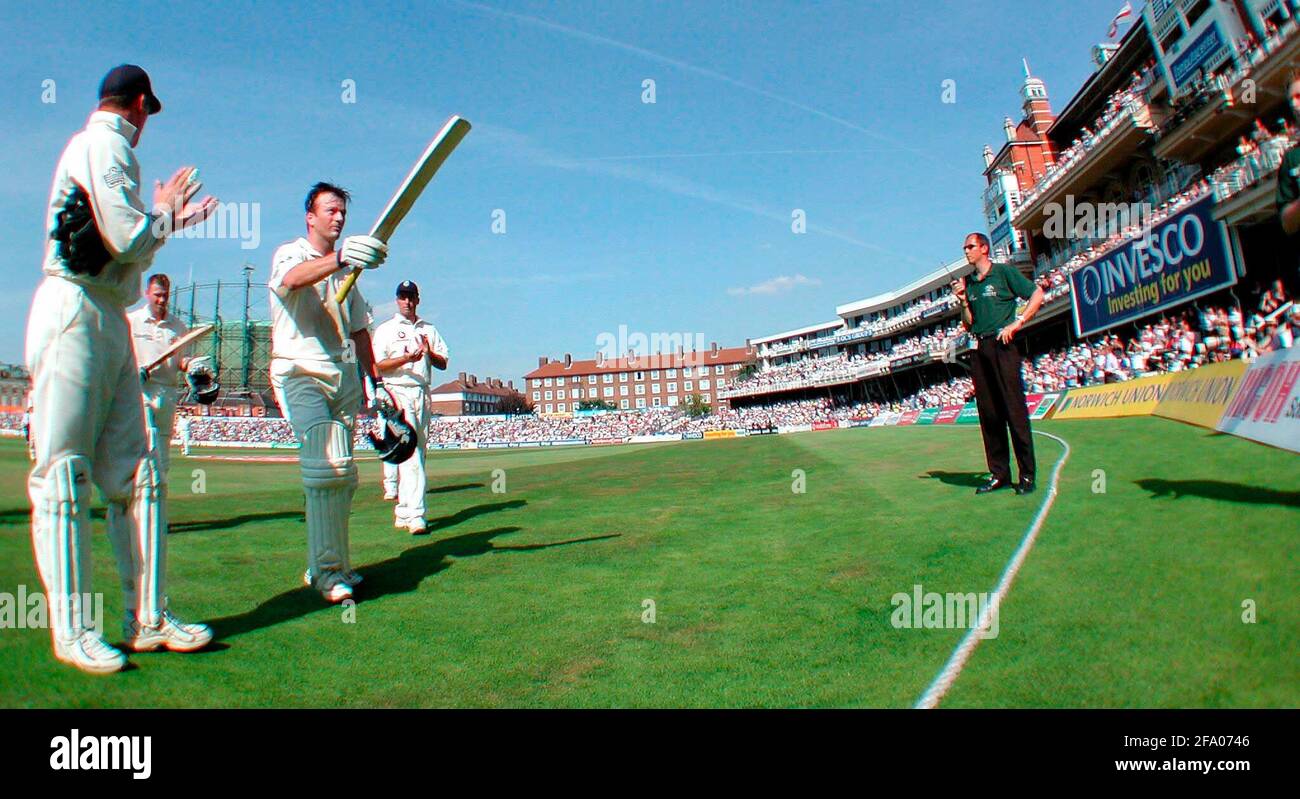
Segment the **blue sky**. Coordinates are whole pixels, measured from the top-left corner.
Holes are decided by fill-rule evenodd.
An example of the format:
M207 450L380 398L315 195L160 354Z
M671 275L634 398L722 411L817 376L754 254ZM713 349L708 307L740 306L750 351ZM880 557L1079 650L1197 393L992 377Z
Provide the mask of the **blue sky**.
M165 112L151 119L137 151L148 185L185 163L199 166L207 189L223 201L259 204L261 245L249 251L236 239L169 241L153 265L181 280L239 280L245 260L265 282L273 247L303 233L302 197L318 178L339 182L355 194L347 231L364 233L421 150L450 114L462 114L475 126L393 238L388 263L360 284L374 307L391 314L393 288L405 278L421 284L424 315L437 325L453 351L451 369L517 380L541 355L591 357L602 332L680 332L727 344L833 318L835 306L895 287L958 255L964 232L981 228L982 145L999 146L1004 115L1018 119L1022 56L1045 82L1058 111L1092 70L1088 48L1101 40L1120 1L963 3L583 2L476 3L434 0L407 4L130 4L6 4L0 14L5 180L0 185L0 236L5 242L0 318L0 361L22 362L25 325L41 262L49 180L61 149L92 109L99 78L115 63L136 62L150 71ZM956 81L957 102L941 103L943 80ZM806 213L807 233L791 232L793 210ZM56 103L41 102L46 80L54 80ZM644 80L655 81L655 103L643 103ZM343 103L344 80L355 81L355 103ZM493 213L505 212L505 235L493 233Z

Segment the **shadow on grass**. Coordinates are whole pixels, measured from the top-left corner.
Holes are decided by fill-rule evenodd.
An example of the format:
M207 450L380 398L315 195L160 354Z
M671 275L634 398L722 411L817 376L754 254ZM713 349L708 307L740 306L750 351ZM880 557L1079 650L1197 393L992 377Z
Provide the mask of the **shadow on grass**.
M245 514L224 519L215 519L202 521L170 522L168 532L171 534L199 532L230 529L254 522L293 519L304 520L303 511L281 511L264 513Z
M408 593L417 590L422 581L453 565L447 558L464 558L496 552L528 552L619 537L619 533L537 544L513 546L496 546L491 539L517 532L522 528L510 526L461 535L408 549L397 557L358 568L365 580L356 590L356 600L361 603L392 594ZM300 587L282 593L267 600L248 612L209 621L219 641L279 624L323 610L338 612L339 606L329 606L315 589Z
M438 486L430 488L426 491L426 494L439 494L485 487L485 483L469 483L444 486Z
M917 477L921 479L936 479L948 485L973 488L983 486L987 481L987 472L952 472L937 470L932 470Z
M428 524L428 529L430 533L462 523L480 515L500 511L525 507L527 504L526 500L512 500L503 502L479 505L463 509L453 514L432 520Z
M1167 497L1176 499L1186 496L1196 496L1211 499L1253 504L1276 505L1286 507L1300 507L1300 492L1279 490L1214 480L1195 480L1175 481L1160 479L1142 479L1134 482L1141 488L1152 493L1152 499Z
M31 507L23 507L0 510L0 525L29 525L31 521ZM91 519L102 520L106 519L106 509L102 507L92 507L90 513Z

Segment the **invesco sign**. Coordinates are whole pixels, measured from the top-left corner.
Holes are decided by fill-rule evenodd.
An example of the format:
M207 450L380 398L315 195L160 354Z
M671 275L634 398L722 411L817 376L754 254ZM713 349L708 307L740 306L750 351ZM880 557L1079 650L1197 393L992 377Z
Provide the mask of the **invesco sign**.
M1195 258L1202 251L1205 241L1205 229L1199 217L1188 214L1157 228L1149 239L1142 238L1129 242L1107 256L1080 269L1083 300L1089 305L1094 305L1103 297L1162 271L1167 266L1178 266L1189 258Z
M1070 276L1077 334L1086 336L1117 324L1134 320L1233 284L1237 278L1228 253L1222 224L1212 217L1213 199L1207 196L1182 212L1151 228L1149 233L1129 240L1075 271Z

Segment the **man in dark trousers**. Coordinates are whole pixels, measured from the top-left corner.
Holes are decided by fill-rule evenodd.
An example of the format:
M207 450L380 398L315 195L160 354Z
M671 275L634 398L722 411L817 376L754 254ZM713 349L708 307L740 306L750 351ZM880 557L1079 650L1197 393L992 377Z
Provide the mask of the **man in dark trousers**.
M985 452L991 479L975 491L982 494L1012 486L1007 435L1008 428L1018 464L1020 481L1015 486L1016 494L1029 494L1035 490L1035 460L1021 374L1021 356L1013 342L1015 334L1037 313L1044 299L1043 291L1013 267L989 260L990 241L983 233L972 233L965 238L964 255L975 270L974 274L952 283L952 291L961 304L962 323L979 342L972 359L972 373ZM1029 300L1022 316L1016 317L1016 298Z

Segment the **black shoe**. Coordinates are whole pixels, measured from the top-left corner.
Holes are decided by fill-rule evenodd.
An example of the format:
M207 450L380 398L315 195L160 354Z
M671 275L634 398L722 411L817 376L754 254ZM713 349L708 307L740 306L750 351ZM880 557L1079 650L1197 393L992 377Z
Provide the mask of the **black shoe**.
M1012 487L1009 482L996 478L992 478L985 484L977 488L974 492L978 495L985 494L994 491Z
M1019 495L1025 495L1033 493L1036 489L1035 479L1032 476L1027 478L1022 478L1020 482L1015 486L1015 493Z

